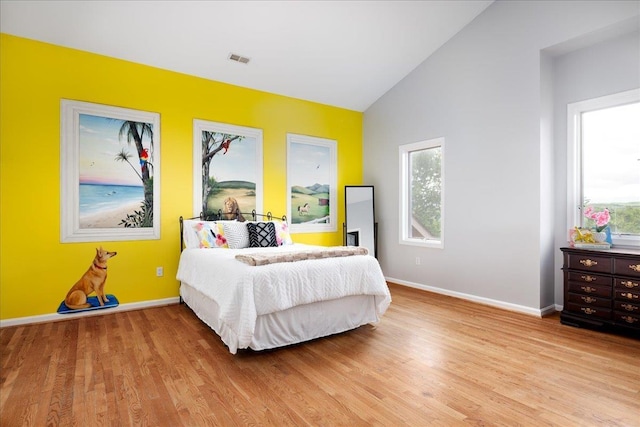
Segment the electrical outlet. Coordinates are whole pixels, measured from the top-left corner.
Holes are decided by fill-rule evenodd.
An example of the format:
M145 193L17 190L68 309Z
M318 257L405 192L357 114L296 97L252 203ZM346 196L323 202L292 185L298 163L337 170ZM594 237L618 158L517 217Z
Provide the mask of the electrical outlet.
M162 268L161 266L156 268L156 276L158 277L162 277L164 273L163 270L163 266Z
M416 257L415 259L415 263L416 265L420 265L421 264L421 260L420 257Z

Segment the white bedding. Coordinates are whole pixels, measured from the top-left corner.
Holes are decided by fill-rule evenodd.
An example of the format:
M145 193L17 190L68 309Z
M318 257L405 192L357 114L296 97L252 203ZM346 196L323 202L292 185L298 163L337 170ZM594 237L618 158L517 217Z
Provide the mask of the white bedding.
M214 301L219 307L218 320L223 327L221 337L233 354L239 348L248 348L254 335L257 316L288 310L292 307L354 295L370 295L374 297L377 320L384 314L391 300L388 288L377 260L370 255L363 255L271 264L263 266L249 266L235 259L236 254L283 251L288 253L294 249L308 250L314 246L297 244L278 247L235 249L186 249L182 252L178 269L177 279L187 284Z

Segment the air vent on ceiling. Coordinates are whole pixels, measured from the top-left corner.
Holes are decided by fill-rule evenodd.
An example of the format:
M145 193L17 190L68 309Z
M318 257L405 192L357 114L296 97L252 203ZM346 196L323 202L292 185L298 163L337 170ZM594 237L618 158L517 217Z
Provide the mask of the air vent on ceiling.
M250 60L250 58L241 56L237 54L231 53L228 58L230 60L238 62L243 64L247 64Z

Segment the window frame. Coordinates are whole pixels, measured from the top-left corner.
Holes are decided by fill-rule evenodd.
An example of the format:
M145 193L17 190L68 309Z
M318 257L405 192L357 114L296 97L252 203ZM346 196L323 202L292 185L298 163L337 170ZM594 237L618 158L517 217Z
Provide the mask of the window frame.
M439 137L431 139L402 145L399 146L399 183L399 213L400 217L399 224L399 244L406 245L443 249L444 247L444 223L445 218L444 201L445 179L445 137ZM439 239L417 238L409 237L409 233L410 189L410 177L411 171L409 167L409 156L412 152L424 150L434 148L440 148L441 161L440 168L441 178L440 211L440 227L441 231Z
M582 169L582 114L588 112L640 102L640 88L568 104L567 109L567 225L566 230L582 225L582 203L584 199L582 185L583 174ZM640 236L612 235L612 241L614 246L640 247Z

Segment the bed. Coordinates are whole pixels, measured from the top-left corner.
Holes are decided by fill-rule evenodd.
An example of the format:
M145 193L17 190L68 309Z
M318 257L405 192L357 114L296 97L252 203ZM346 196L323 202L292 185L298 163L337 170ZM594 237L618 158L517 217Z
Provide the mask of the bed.
M181 241L181 252L177 275L180 285L180 297L202 321L216 332L232 354L241 349L266 350L306 341L351 330L366 324L379 322L391 302L389 290L377 260L362 248L341 246L333 247L314 246L294 243L289 235L286 217L275 221L270 214L262 215L251 212L252 221L208 220L200 218L180 219Z

